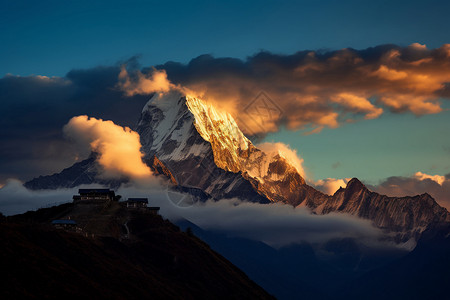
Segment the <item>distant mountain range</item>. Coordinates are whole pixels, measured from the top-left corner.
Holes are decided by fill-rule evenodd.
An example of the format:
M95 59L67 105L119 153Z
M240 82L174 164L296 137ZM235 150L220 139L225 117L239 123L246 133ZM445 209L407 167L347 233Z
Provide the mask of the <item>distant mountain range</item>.
M281 152L267 153L257 148L242 132L232 117L227 113L218 111L212 106L199 99L176 91L164 94L155 94L143 109L136 130L140 135L146 163L158 174L164 175L181 191L192 192L203 200L209 197L216 199L239 198L247 201L263 203L281 202L295 206L301 205L309 208L313 213L322 214L333 212L343 212L373 221L377 227L393 234L393 238L398 242L405 242L411 239L418 240L422 232L431 224L450 221L450 216L446 209L438 205L430 195L424 194L411 197L387 197L368 190L358 179L354 178L345 187L340 189L333 195L327 195L308 185L295 166ZM29 189L52 189L96 183L116 188L128 179L106 180L98 176L99 168L95 153L86 160L77 163L57 174L38 177L24 184Z

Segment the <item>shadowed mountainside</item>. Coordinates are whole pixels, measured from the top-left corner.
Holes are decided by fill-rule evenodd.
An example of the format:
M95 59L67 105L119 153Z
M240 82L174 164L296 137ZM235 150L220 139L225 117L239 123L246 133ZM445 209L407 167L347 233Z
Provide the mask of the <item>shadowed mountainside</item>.
M130 299L158 298L171 299L271 299L272 297L250 279L241 271L199 239L192 235L181 231L178 227L156 215L143 211L125 209L116 201L109 205L103 206L91 207L68 204L4 218L0 227L0 261L2 268L3 288L0 293L2 298L9 299L21 297L30 298L59 298L68 296L77 298ZM70 232L54 228L49 223L56 218L68 218L81 221L77 225L83 229L82 233Z

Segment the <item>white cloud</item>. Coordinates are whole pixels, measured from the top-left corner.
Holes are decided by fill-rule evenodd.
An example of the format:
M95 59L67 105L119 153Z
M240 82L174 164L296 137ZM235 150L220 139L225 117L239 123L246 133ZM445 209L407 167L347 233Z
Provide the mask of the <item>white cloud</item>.
M209 201L205 203L195 202L194 205L185 207L174 200L174 194L183 197L187 196L168 191L166 181L154 180L145 184L133 183L122 186L117 192L125 199L132 197L149 197L149 206L161 206L160 214L174 221L181 218L187 219L203 228L222 232L232 236L248 238L261 241L276 247L304 241L312 243L320 243L333 238L351 237L356 238L369 245L376 243L382 232L373 227L370 221L344 214L312 215L306 208L294 208L289 205L279 203L273 204L263 204L243 202L235 199L230 199L218 201ZM54 204L72 201L72 195L77 194L78 188L53 190L31 191L23 187L21 182L11 179L0 191L0 211L6 215L21 213Z
M33 191L26 189L19 180L13 179L9 179L5 185L0 190L0 212L6 215L10 215L23 213L29 210L35 210L39 208L70 202L72 201L72 196L77 193L77 189L67 189L51 190Z
M330 239L349 237L356 238L369 244L377 240L381 235L381 231L373 227L370 221L360 219L346 214L334 213L326 215L313 215L307 208L297 208L281 203L263 204L243 202L236 200L223 200L216 202L210 201L180 212L181 216L204 228L224 232L230 235L258 240L275 247L306 241L312 243L321 243Z

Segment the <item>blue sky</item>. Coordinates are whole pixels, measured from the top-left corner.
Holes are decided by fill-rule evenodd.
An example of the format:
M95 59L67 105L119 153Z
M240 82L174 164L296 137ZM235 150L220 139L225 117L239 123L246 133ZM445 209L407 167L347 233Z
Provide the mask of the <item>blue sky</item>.
M438 47L447 42L448 15L450 5L448 1L339 1L334 0L316 1L264 1L14 1L2 1L0 13L0 34L2 41L0 49L0 74L62 76L73 68L84 68L111 64L139 54L143 65L147 66L172 61L187 62L198 55L208 53L215 56L246 57L262 49L277 53L290 54L300 50L335 49L350 47L361 49L391 42L403 46L418 42L432 48Z
M448 42L448 16L450 12L450 1L327 1L84 1L2 1L0 12L0 77L9 74L24 76L33 75L64 76L73 69L86 69L100 66L111 66L137 55L141 66L146 67L172 61L185 63L202 54L211 54L215 57L231 57L243 59L261 50L287 55L304 50L335 50L345 48L363 49L383 44L409 45L416 42L435 49ZM412 114L394 114L386 111L380 118L345 124L335 129L325 128L321 133L306 136L300 131L289 131L285 129L267 136L266 141L279 141L292 145L305 160L305 166L312 179L355 177L374 182L390 176L408 176L418 171L443 175L450 173L450 143L448 137L450 126L449 103L443 98L443 113L417 117Z

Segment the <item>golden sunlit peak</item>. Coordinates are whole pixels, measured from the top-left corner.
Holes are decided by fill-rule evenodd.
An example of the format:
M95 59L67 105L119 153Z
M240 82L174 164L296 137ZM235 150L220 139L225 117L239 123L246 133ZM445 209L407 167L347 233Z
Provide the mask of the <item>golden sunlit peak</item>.
M212 142L214 138L221 143L224 148L236 151L239 149L246 151L251 143L240 130L233 117L228 113L224 111L220 111L212 105L205 102L196 97L188 95L186 97L186 104L195 118L195 126L200 135L208 142Z

